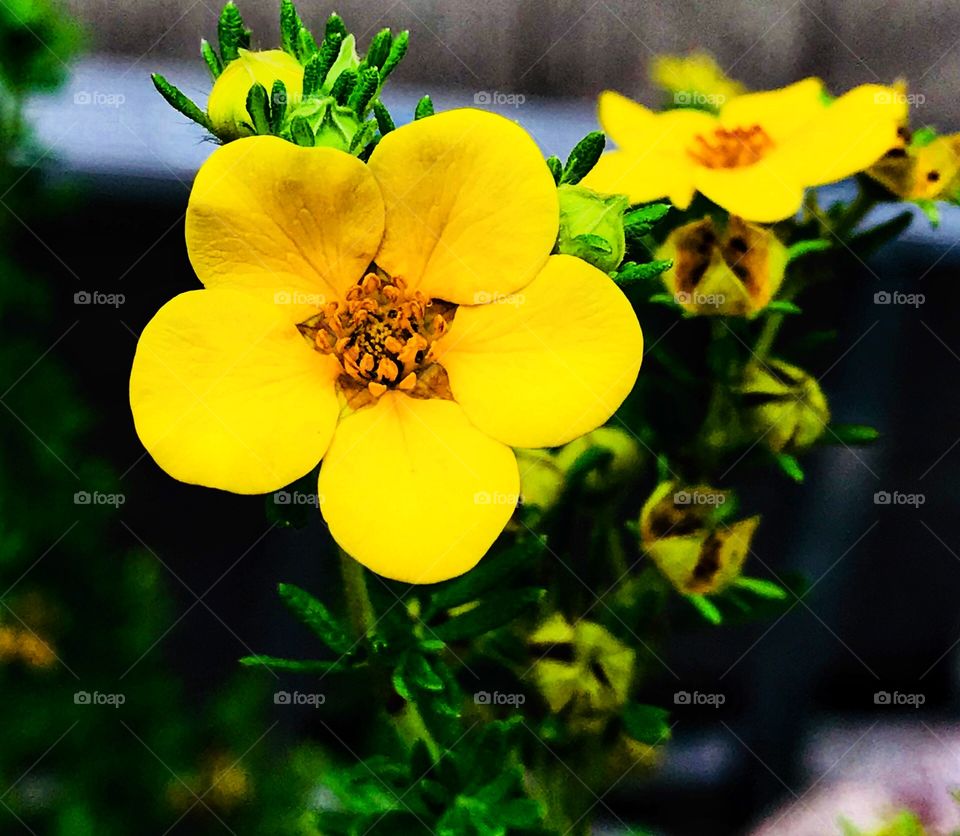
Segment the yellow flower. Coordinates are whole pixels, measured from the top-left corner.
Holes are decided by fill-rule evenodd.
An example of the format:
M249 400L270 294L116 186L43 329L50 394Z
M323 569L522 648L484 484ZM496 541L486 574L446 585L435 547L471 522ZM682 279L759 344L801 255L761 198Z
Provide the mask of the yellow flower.
M671 260L674 265L663 274L664 283L681 306L690 313L704 315L749 316L757 313L769 303L781 285L787 264L787 250L771 230L748 223L736 216L731 216L722 232L710 217L687 224L673 231L657 253L657 258Z
M729 78L708 52L694 52L686 56L674 55L658 55L651 64L650 77L653 83L671 95L675 106L716 109L729 100L746 92L745 86Z
M909 144L892 150L866 172L883 185L894 194L904 200L956 200L960 194L960 134L938 136L928 143L919 145Z
M558 447L604 423L630 392L641 364L642 334L631 305L608 276L577 258L550 254L558 234L558 191L534 142L519 126L495 114L463 109L426 118L387 134L366 164L330 148L302 148L274 137L249 137L216 149L196 178L187 213L186 236L190 259L205 289L181 294L165 305L142 332L129 383L133 416L142 443L163 469L181 481L248 494L272 492L305 475L323 458L318 489L321 510L334 538L346 552L379 574L410 582L437 582L470 570L491 545L513 514L520 483L513 447Z
M890 88L865 84L828 103L820 80L810 78L776 91L746 94L727 101L716 115L699 110L679 109L656 113L614 92L604 92L599 99L599 118L604 130L620 148L604 155L582 184L601 192L627 194L634 203L667 197L679 208L686 209L697 191L730 212L752 221L771 222L791 217L801 206L805 188L840 180L870 166L897 143L897 129L906 115L907 101Z
M296 103L302 95L304 67L293 57L282 50L255 52L239 49L240 57L229 63L214 84L209 97L207 109L214 131L219 138L228 140L246 136L254 133L247 107L247 99L250 89L257 83L262 84L270 96L275 81L280 80L285 84L288 102Z

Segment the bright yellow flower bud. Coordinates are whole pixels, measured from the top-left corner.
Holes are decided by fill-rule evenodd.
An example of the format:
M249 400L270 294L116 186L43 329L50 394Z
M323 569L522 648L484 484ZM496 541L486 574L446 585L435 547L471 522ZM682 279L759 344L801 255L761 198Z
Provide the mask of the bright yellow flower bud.
M247 99L250 89L257 83L262 84L270 96L275 81L282 81L286 88L288 104L298 102L302 95L304 67L293 57L282 50L255 52L241 49L239 58L229 63L215 83L209 97L207 110L215 135L226 141L250 135L254 133L247 107Z
M642 509L640 519L640 535L642 547L674 587L683 594L694 595L712 594L723 590L739 577L760 518L756 516L726 526L715 521L716 509L728 500L728 493L706 486L683 488L673 481L661 483Z
M744 417L747 429L762 441L772 452L796 452L808 448L820 437L830 419L829 407L825 396L816 379L800 368L779 360L772 359L747 367L739 392L744 404Z
M663 274L664 283L680 305L689 313L701 315L752 316L769 303L782 283L787 262L787 249L770 230L732 216L722 231L710 217L683 226L673 231L657 253L657 258L673 260L673 266Z

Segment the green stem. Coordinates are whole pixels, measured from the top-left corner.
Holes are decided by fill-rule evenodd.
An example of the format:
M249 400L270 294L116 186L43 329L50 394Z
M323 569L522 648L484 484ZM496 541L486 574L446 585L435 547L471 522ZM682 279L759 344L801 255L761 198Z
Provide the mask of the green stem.
M842 240L846 240L860 222L876 204L876 199L861 186L854 201L848 205L844 213L833 226L831 230L836 237Z

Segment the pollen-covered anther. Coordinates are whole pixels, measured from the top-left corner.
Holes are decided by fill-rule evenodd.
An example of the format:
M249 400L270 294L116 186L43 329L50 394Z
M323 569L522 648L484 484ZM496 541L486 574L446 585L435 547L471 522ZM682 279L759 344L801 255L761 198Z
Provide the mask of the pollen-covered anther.
M418 291L409 292L402 278L387 278L371 272L347 292L344 301L329 303L317 314L299 325L301 332L310 339L317 350L337 358L346 376L376 398L390 387L414 393L424 376L418 374L434 363L434 344L446 331L456 307L438 300L430 300Z
M764 157L774 146L773 141L760 125L754 125L746 128L739 127L731 129L718 128L711 134L705 137L701 134L696 136L694 146L686 151L693 160L708 168L715 169L724 169L744 167L754 164Z

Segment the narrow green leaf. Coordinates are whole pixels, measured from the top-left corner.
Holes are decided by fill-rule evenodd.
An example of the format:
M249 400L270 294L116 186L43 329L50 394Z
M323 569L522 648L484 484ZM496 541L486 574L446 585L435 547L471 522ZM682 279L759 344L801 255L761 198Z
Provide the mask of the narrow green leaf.
M293 118L290 127L291 138L296 145L304 147L314 147L315 143L315 135L308 121L303 117L298 116Z
M578 184L596 164L605 148L606 138L602 132L596 131L589 134L576 145L569 156L560 180L560 184Z
M229 0L221 13L218 23L218 36L221 60L224 66L239 57L239 49L250 47L250 32L246 29L241 15L233 0Z
M421 654L411 653L407 658L404 666L405 670L405 679L421 689L435 692L444 691L444 682L434 671L428 659Z
M349 152L353 154L360 154L375 138L377 131L377 124L374 120L370 120L363 123L352 139L349 148Z
M657 706L635 703L628 703L624 710L622 717L625 731L634 739L649 746L655 746L670 739L671 731L669 723L669 712L665 709Z
M281 583L278 587L279 594L294 616L310 629L331 649L340 654L350 653L355 647L355 643L352 639L346 627L329 610L324 604L304 590L294 585Z
M261 83L255 83L248 93L246 107L256 134L261 135L269 135L271 122L270 117L270 105L267 91Z
M631 262L622 265L617 273L613 275L614 281L621 286L636 282L647 281L658 276L665 271L671 268L673 264L672 260L656 260L642 264Z
M306 27L302 27L298 35L297 48L297 56L301 63L305 63L310 58L318 52L319 47L312 33Z
M733 585L765 599L778 600L783 600L787 598L787 591L777 584L764 579L741 576L734 581Z
M319 93L329 72L336 60L342 45L342 36L335 33L332 37L325 39L318 50L307 62L305 66L304 82L303 86L305 98Z
M282 49L293 57L298 57L299 34L302 27L302 23L292 0L281 0L280 9L280 28Z
M404 673L400 667L392 673L392 683L395 691L400 697L409 702L414 700L412 692L404 676Z
M214 81L218 78L222 72L223 67L220 59L211 45L205 39L201 39L201 55L209 70Z
M723 620L722 615L716 605L706 597L702 595L687 595L687 600L695 607L702 617L710 623L716 625L722 624Z
M833 240L821 239L811 239L813 240L800 241L795 243L788 248L787 257L788 263L798 259L808 254L822 252L831 249L834 245Z
M338 35L341 41L347 36L348 32L345 24L341 17L335 12L329 16L325 26L325 40Z
M522 588L517 590L512 590L496 593L484 599L475 607L432 629L435 637L447 642L466 640L489 632L510 622L526 609L543 598L545 590L538 588Z
M287 91L283 81L278 79L274 82L271 93L270 108L270 134L279 135L287 109Z
M863 257L869 256L882 246L890 242L901 235L910 225L914 217L912 212L907 210L882 223L875 226L857 235L850 239L849 245L856 255Z
M393 40L389 53L381 69L381 78L384 82L404 57L407 51L409 44L409 31L402 31Z
M348 666L340 662L319 661L311 660L295 660L264 655L253 655L240 658L239 663L246 667L264 667L269 669L302 673L323 673L347 670Z
M563 166L562 161L555 155L547 158L546 161L548 167L553 177L556 184L559 185L563 170Z
M182 114L212 132L212 125L206 113L177 88L172 85L161 75L154 73L151 77L156 88L169 104Z
M793 315L797 315L802 314L802 309L793 302L786 300L776 300L769 303L765 309L767 312L778 313Z
M373 106L373 112L381 135L385 136L396 128L389 111L381 101L375 100Z
M414 118L415 121L434 115L434 108L431 97L428 95L424 95L418 102L415 109Z
M792 455L785 453L776 453L775 459L779 467L789 478L798 483L803 483L805 476L802 467L797 459Z
M365 62L370 66L375 67L379 70L383 67L389 55L393 41L393 37L390 29L386 28L379 31L370 42L365 58Z
M347 101L358 81L358 75L356 71L351 69L345 69L339 76L333 84L330 94L338 104L345 105Z
M635 238L648 233L654 226L668 214L671 208L670 204L656 203L630 211L624 215L624 228L628 237Z
M361 118L366 114L369 104L376 94L380 84L379 70L374 67L368 67L361 70L356 83L346 104Z
M848 445L870 444L876 441L880 435L879 431L874 427L856 424L828 424L828 431L822 439L828 443L834 441Z

